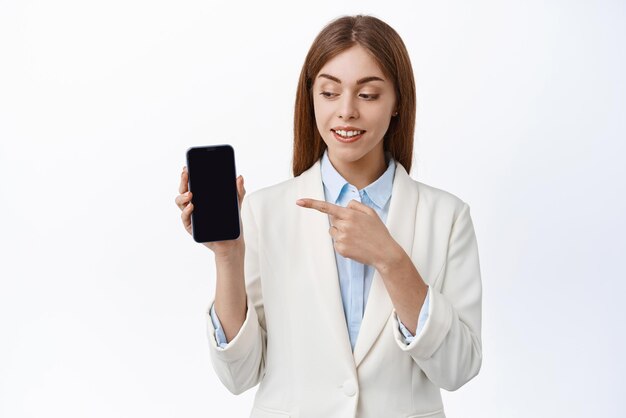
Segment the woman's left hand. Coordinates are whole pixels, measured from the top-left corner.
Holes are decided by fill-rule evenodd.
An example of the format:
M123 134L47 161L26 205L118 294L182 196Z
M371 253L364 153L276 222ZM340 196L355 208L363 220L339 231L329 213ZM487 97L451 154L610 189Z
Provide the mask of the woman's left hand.
M343 256L374 267L378 269L392 260L397 253L398 245L389 232L387 228L378 215L375 210L355 200L351 200L345 208L325 201L305 198L295 201L300 206L314 209L329 215L331 223L329 232L333 240L336 251Z

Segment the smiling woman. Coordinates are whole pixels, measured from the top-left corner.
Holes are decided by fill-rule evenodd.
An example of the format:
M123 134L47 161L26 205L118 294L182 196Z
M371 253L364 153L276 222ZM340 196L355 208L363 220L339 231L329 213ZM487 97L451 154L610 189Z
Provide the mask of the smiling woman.
M413 140L416 104L414 76L410 60L403 41L393 28L376 18L369 16L358 16L338 19L325 27L315 39L305 59L298 84L295 109L295 129L293 167L293 175L298 176L320 158L333 139L341 140L341 135L332 135L334 128L352 128L345 120L360 117L360 122L373 124L377 132L369 132L370 142L383 139L383 143L375 144L377 151L387 150L410 172L413 153ZM353 162L357 160L357 152L346 156ZM321 99L333 100L334 106L326 105ZM333 110L347 114L329 116ZM363 105L363 101L370 102L368 106ZM368 147L361 145L361 151ZM359 112L365 112L362 118ZM335 121L331 117L337 116Z
M375 181L385 170L387 165L384 158L383 138L388 129L393 113L397 114L396 107L396 95L393 82L386 78L373 56L362 45L356 44L332 58L322 67L313 84L313 105L317 130L325 144L335 168L352 184L360 189ZM358 179L352 178L351 173L358 174Z
M482 359L481 328L482 289L477 244L468 204L451 194L410 178L415 120L415 88L411 64L403 41L389 25L372 16L342 16L327 25L314 41L305 60L298 84L294 120L293 178L245 196L242 177L237 179L243 240L212 243L217 271L215 300L211 302L207 313L211 360L221 382L236 395L260 383L251 417L427 417L445 418L440 389L457 390L480 371ZM186 228L193 208L186 192L187 171L183 172L178 202Z

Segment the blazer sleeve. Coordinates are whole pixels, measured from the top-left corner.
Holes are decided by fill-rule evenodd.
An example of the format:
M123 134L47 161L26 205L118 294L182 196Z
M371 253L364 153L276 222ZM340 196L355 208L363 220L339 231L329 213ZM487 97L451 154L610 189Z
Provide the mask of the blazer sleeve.
M261 288L258 228L254 218L250 199L253 195L245 197L242 203L241 214L241 220L245 245L245 253L244 270L247 298L247 311L245 320L237 335L222 349L216 342L215 328L211 320L210 310L214 302L214 296L210 301L207 313L207 328L210 350L210 359L218 377L228 390L234 394L239 394L258 384L264 375L267 340L264 311Z
M468 206L465 202L452 226L449 239L446 260L434 282L435 286L430 286L430 298L429 315L420 334L409 344L404 343L402 335L398 329L398 317L394 309L393 317L395 322L394 332L399 348L410 355L430 380L439 387L449 391L455 391L478 374L482 363L481 320L482 286L476 237ZM437 285L437 281L441 281L441 286Z

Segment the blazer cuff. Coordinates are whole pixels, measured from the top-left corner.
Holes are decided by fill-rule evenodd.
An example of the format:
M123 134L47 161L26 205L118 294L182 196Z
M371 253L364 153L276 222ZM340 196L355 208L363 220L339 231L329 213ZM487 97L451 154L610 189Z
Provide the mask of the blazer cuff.
M449 332L454 314L451 306L442 294L430 289L429 300L428 319L424 324L423 328L419 334L408 344L405 343L404 338L400 330L400 323L394 308L392 317L395 325L393 329L396 341L401 350L408 352L414 357L424 359L429 359L439 347L442 343L445 337Z
M427 293L423 304L420 310L418 318L416 330L414 335L406 328L398 316L398 320L401 332L403 335L405 344L410 344L414 340L415 336L419 335L424 326L424 325L428 318L429 303L430 295L430 288L428 285L427 289Z
M228 344L228 342L214 307L214 303L212 303L210 310L210 318L215 330L215 336L217 344L221 348L225 348Z
M220 360L226 362L231 362L239 360L249 354L252 347L256 346L257 342L261 337L260 327L257 314L250 300L247 300L247 310L245 320L237 335L229 342L223 348L218 345L218 336L216 336L216 328L211 317L211 308L213 308L214 300L210 302L210 308L207 313L208 327L207 327L209 343L214 355Z

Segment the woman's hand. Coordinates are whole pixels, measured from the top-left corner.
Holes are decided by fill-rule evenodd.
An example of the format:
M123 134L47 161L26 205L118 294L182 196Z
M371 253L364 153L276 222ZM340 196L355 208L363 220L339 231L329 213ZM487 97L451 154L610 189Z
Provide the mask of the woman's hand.
M345 208L325 201L316 200L307 198L296 201L299 206L315 209L329 215L331 223L329 233L333 239L335 249L343 256L374 267L379 269L393 261L398 254L398 244L393 238L375 210L355 200L351 200Z
M179 195L175 198L175 202L182 212L181 216L183 225L188 233L192 235L191 214L193 211L192 194L188 189L188 173L185 165L181 174L181 180L179 188ZM238 239L213 242L205 242L204 245L215 253L216 258L227 258L236 255L241 256L245 247L243 236L243 227L240 214L240 234ZM241 214L241 207L245 194L244 181L242 176L238 176L236 180L237 189L239 201L239 211Z

